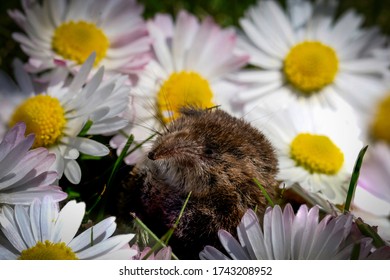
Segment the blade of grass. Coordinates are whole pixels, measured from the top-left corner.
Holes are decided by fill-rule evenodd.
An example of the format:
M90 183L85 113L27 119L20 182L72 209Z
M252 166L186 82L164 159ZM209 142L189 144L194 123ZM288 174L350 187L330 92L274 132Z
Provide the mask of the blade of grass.
M106 185L108 190L110 186L112 181L112 180L117 173L118 170L124 159L127 154L127 152L134 140L134 136L132 135L130 135L121 153L115 162L109 178Z
M156 242L156 245L154 246L158 245L161 247L159 248L167 247L167 245L159 238L143 223L134 213L130 213L134 219L137 225L147 232L151 238L152 237ZM172 253L172 258L178 260L177 256ZM153 252L153 249L150 251ZM146 258L148 257L147 255Z
M187 197L182 207L178 217L175 222L175 223L172 228L169 229L164 240L165 244L168 244L169 240L173 234L174 231L177 227L181 218L182 218L184 211L188 203L190 197L192 193L193 192L190 192Z
M262 192L268 202L270 206L274 207L275 204L274 203L266 190L256 178L254 178L254 181Z
M357 218L355 222L359 229L362 234L366 236L370 237L373 239L373 243L376 248L379 248L385 245L386 244L385 242L371 226L363 222L364 221L360 218Z
M346 201L344 207L344 213L348 213L350 208L351 204L354 194L357 184L360 173L360 171L362 164L364 155L368 147L369 146L366 146L360 150L358 157L355 163L348 190Z
M170 239L178 225L183 215L185 209L187 205L192 192L190 192L187 197L176 220L174 224L160 239L166 245L168 245ZM143 258L146 259L155 251L159 249L159 247L157 243L156 245L152 247L151 251Z
M89 120L87 122L82 129L78 135L79 137L83 137L83 136L87 135L87 133L90 128L93 124L93 121Z
M89 213L91 212L93 208L95 208L100 201L102 202L102 206L100 209L98 216L99 220L102 216L103 217L107 202L107 198L110 196L111 190L111 184L112 180L117 173L117 172L125 157L130 146L133 142L134 140L134 136L130 135L126 142L126 143L121 153L115 162L111 172L108 180L104 188L107 192L107 193L103 198L104 191L102 192L95 203L88 212Z
M145 143L152 139L152 138L156 136L156 134L152 134L152 135L143 141L138 144L126 154L126 156L130 155L133 152L139 148Z

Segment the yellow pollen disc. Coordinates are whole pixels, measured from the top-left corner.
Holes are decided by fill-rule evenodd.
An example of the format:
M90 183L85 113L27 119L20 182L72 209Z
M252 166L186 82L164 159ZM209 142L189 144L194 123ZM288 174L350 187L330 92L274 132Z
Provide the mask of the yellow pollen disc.
M83 21L74 22L73 20L68 22L64 23L57 27L52 38L52 47L54 51L66 59L72 60L82 65L92 52L96 52L95 67L106 55L107 50L109 47L110 43L104 32L93 23L90 23Z
M286 57L284 63L284 71L286 78L292 85L305 94L310 94L313 92L320 90L333 82L338 70L338 59L334 50L330 47L315 41L307 41L296 45L292 48Z
M182 107L189 106L200 108L209 108L215 106L212 101L213 97L213 94L210 88L208 81L198 74L194 72L181 71L173 73L162 85L157 95L157 104L160 116L165 123L167 123L175 119L179 116L180 112L179 112Z
M374 120L371 126L371 132L373 137L378 140L382 140L387 142L389 145L390 143L390 95L389 95L381 101L377 109L377 111L375 115Z
M35 133L35 141L33 147L48 147L56 143L61 138L63 130L66 124L65 113L58 99L45 95L38 95L28 99L18 106L11 117L10 126L14 125L18 122L24 122L26 125L26 134Z
M291 158L295 160L298 165L303 167L311 173L318 173L330 175L336 174L342 166L344 161L344 156L342 152L327 136L305 133L301 133L295 137L290 146L290 152Z
M76 260L78 259L76 255L64 242L58 243L52 243L48 241L43 242L39 242L34 246L28 249L22 251L19 260Z

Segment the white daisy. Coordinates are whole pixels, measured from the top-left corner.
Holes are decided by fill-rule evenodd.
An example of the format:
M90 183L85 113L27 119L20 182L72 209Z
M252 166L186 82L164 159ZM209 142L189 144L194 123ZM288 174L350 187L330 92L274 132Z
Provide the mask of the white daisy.
M129 106L133 115L130 117L133 124L124 132L124 136L119 136L113 139L111 143L114 148L119 148L118 153L123 146L127 135L133 134L137 143L147 139L156 130L160 130L164 124L178 117L180 108L186 105L196 106L205 108L220 105L226 110L232 112L229 101L237 89L233 84L227 82L224 78L230 73L234 72L246 64L248 58L247 55L236 55L234 51L236 44L236 36L233 29L223 29L213 22L211 18L207 18L200 22L196 17L182 10L177 16L175 23L169 15L158 15L152 20L148 22L148 29L153 40L152 49L154 53L154 58L148 65L140 76L138 84L133 93L133 98ZM136 161L134 156L127 159L128 164Z
M341 110L337 112L317 106L310 107L297 103L284 110L273 110L271 104L257 107L250 112L247 117L268 136L276 151L278 159L279 171L277 179L285 182L286 188L298 184L311 195L317 195L335 204L341 204L345 202L349 181L356 160L362 145L359 136L360 131L358 127L352 110Z
M377 29L364 30L359 27L364 20L352 11L347 12L334 21L335 7L328 2L322 1L313 2L304 0L287 0L287 12L283 11L276 1L268 0L260 2L248 10L245 17L239 21L244 33L238 43L240 49L250 54L250 63L256 68L243 71L231 78L248 84L247 89L240 92L236 99L237 102L251 107L263 98L268 98L281 106L286 106L294 100L336 107L339 99L345 99L351 106L361 109L367 106L367 101L379 94L380 90L383 86L380 78L384 69L389 65L389 61L384 61L373 55L375 48L380 47L384 37L379 35Z
M16 100L11 98L14 102L8 102L13 106L10 114L4 117L1 126L11 125L22 121L26 123L26 132L35 134L35 141L33 147L44 147L56 154L56 169L60 178L63 174L73 183L77 184L81 178L81 170L76 160L80 152L88 155L99 156L106 156L110 150L104 145L86 137L78 136L89 120L92 124L87 134L112 134L127 125L127 121L118 116L127 108L129 88L125 84L127 77L123 76L116 76L102 82L104 69L100 68L87 84L86 80L93 66L95 56L91 55L71 82L66 85L62 82L49 87L39 94L35 94L32 82L27 73L23 70L20 61L15 62L15 75L20 87ZM11 96L7 95L0 98L7 100Z
M10 15L25 33L14 33L13 38L20 43L23 51L29 56L28 71L39 72L63 67L71 71L76 70L83 64L92 52L96 52L95 67L105 65L108 74L117 73L127 74L140 72L150 59L150 40L148 36L145 23L142 17L143 7L137 4L135 0L118 0L114 1L96 0L59 0L55 1L49 0L44 0L41 5L39 1L22 1L24 13L18 10L8 11Z
M367 101L367 105L365 109L358 111L359 121L365 141L368 143L374 143L380 141L386 142L390 146L390 121L389 123L390 115L390 71L385 72L383 81L384 87L374 99L374 97ZM383 55L382 58L386 59ZM390 61L388 59L385 61Z
M54 201L60 201L66 198L67 194L61 191L60 187L53 185L57 178L57 173L49 170L55 160L55 155L48 153L47 149L41 148L30 150L34 140L34 135L24 136L26 127L24 123L18 123L7 132L0 143L0 204L20 204L27 205L37 198L42 198L47 195L51 195Z
M16 204L14 209L5 205L0 212L0 227L8 242L0 245L0 259L43 260L56 260L95 259L129 259L137 253L135 250L131 249L128 243L134 236L134 234L129 234L112 236L116 228L115 217L110 217L105 219L94 226L75 236L81 224L85 211L85 204L72 201L68 202L59 212L59 206L48 196L41 201L35 200L28 209Z
M352 212L355 216L360 217L367 223L373 226L378 226L378 232L385 240L390 240L390 148L382 143L378 143L369 147L361 168L360 175L357 188L354 196Z
M218 234L221 243L228 254L228 257L215 248L207 245L200 255L200 259L246 259L269 260L326 259L349 259L351 256L353 245L346 241L351 231L352 221L352 215L343 215L336 217L327 215L319 222L319 207L315 206L309 210L306 205L301 205L296 215L289 203L282 211L279 205L267 208L264 218L263 227L260 227L258 218L252 210L248 210L237 227L238 241L229 233L224 230L220 230Z

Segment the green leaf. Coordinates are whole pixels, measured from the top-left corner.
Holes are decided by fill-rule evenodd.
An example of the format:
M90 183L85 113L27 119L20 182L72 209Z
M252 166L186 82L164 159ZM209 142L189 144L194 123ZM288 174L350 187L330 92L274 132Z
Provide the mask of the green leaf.
M361 165L362 167L363 158L368 147L369 146L366 146L360 150L358 157L355 163L348 190L346 201L344 207L344 213L348 213L350 208L351 204L354 194L357 184L360 173Z

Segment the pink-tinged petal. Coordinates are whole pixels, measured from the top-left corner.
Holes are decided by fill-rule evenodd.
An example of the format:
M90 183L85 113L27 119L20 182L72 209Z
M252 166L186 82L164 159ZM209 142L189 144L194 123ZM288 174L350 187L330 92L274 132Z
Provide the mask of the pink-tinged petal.
M219 230L218 232L218 236L220 241L222 245L225 249L228 254L234 259L239 260L245 260L249 259L247 254L241 246L239 242L228 232L224 230Z
M170 260L172 256L172 249L169 245L168 247L163 248L159 250L156 254L154 258L156 260Z
M267 254L266 244L264 244L264 238L263 233L260 227L258 219L256 215L250 208L243 216L239 225L237 228L238 237L240 242L242 246L246 248L252 259L268 259Z
M0 178L4 177L6 175L25 157L27 152L31 147L34 141L34 135L29 135L18 144L0 160Z
M210 246L207 245L200 253L199 256L201 260L232 260L230 259L214 247Z
M25 139L24 137L26 126L24 122L20 122L13 126L4 136L2 140L2 142L0 142L0 161L8 154L10 150L20 143L21 141ZM33 139L31 140L29 141L33 141Z
M37 187L26 189L24 189L10 193L2 193L0 196L0 203L12 205L22 205L29 206L34 199L42 199L48 195L52 196L53 201L58 202L64 200L68 195L60 189L62 188L55 186L45 186L43 187Z
M271 224L272 230L272 239L274 259L278 260L279 259L285 259L286 257L286 238L290 238L286 236L285 235L283 220L283 216L282 211L279 205L275 205L272 212L273 212L272 217L272 226Z
M375 196L386 201L390 203L390 149L383 143L376 143L373 147L369 147L368 154L365 158L360 172L359 182L359 186L366 190Z

